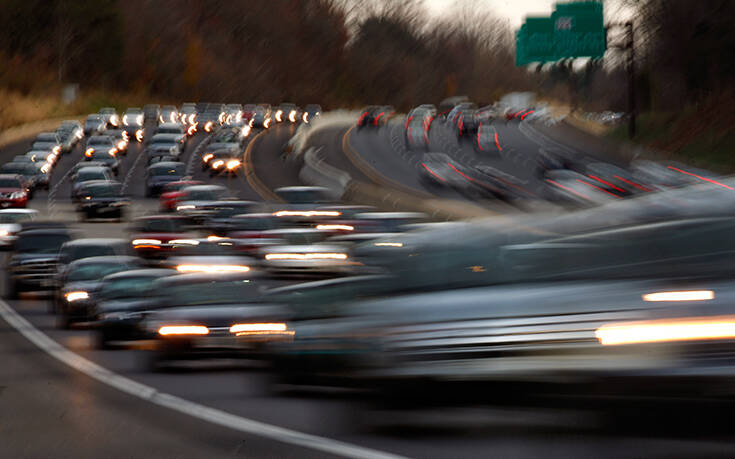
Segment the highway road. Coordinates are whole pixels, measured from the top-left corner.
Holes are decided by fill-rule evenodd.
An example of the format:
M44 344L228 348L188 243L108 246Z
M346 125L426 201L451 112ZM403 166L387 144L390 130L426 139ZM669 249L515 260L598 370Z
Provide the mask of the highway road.
M2 457L226 457L389 457L393 455L413 457L610 457L633 456L660 457L733 457L735 447L718 433L683 436L681 431L651 433L650 429L612 429L608 419L595 412L551 408L483 407L389 411L378 409L354 392L317 388L297 391L275 386L267 368L257 361L196 362L170 372L151 372L145 364L144 349L95 350L89 329L60 330L47 310L47 297L26 296L17 301L1 302L0 339L0 449ZM283 147L293 133L292 126L277 126L267 131L253 132L245 151L245 172L237 177L211 179L197 164L208 137L200 133L189 140L182 160L190 165L194 178L227 186L234 197L259 201L272 199L274 187L299 184L297 170L280 161ZM379 181L386 177L419 194L428 192L415 180L415 155L393 148L392 140L401 121L397 119L380 131L352 133L348 142L373 169L365 169L344 153L345 129L324 130L311 141L327 149L329 158L359 179ZM431 142L461 160L491 164L532 183L526 158L541 146L512 126L497 127L505 154L485 157L476 155L471 146L452 144L451 133L439 129L432 133ZM81 147L62 158L53 175L50 192L38 192L30 205L52 218L75 222L67 173L81 155ZM123 160L119 177L133 200L131 217L157 211L158 200L143 197L145 161L141 147L135 145ZM85 236L125 237L125 223L75 223ZM27 150L31 139L0 149L0 164ZM53 341L43 350L28 339L46 335ZM232 415L228 422L216 422L214 412ZM460 197L448 192L443 197Z

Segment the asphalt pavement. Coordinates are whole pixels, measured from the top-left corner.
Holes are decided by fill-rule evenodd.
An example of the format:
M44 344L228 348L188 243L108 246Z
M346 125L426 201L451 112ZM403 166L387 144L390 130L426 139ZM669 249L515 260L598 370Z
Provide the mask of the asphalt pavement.
M601 413L570 409L514 407L475 407L450 409L388 410L366 400L356 392L319 388L298 391L275 384L266 366L256 361L220 361L185 364L170 372L151 372L146 364L145 350L136 347L112 350L95 350L92 331L84 329L61 330L47 310L48 298L32 295L6 303L31 325L67 350L120 376L163 393L248 420L315 436L306 442L285 442L255 427L248 433L208 422L121 391L59 362L34 345L2 319L0 324L0 457L329 457L330 453L316 446L334 441L366 449L356 457L384 453L413 457L624 457L733 457L735 446L720 434L684 437L679 433L619 433ZM248 145L250 158L242 174L231 178L210 178L197 164L208 136L200 133L189 140L182 161L191 162L194 178L226 186L235 197L254 200L270 199L274 187L298 184L297 171L282 162L283 147L292 133L290 126L278 126L264 133L253 132ZM397 154L391 143L395 121L377 132L361 132L351 135L352 147L379 173L414 190L417 194L429 192L415 182L414 156ZM81 146L61 159L53 175L50 192L38 192L30 204L45 214L64 221L75 221L67 173L81 156ZM158 200L144 197L145 161L142 148L135 144L123 159L119 177L134 200L130 217L158 211ZM478 156L468 145L455 144L456 149L446 151L458 159L489 164L532 182L528 161L509 159L501 155ZM531 157L542 145L523 134L516 126L498 126L502 149L517 158ZM345 157L338 158L347 129L332 129L315 136L314 142L323 142L331 157L360 179L371 180L370 175ZM76 225L85 236L126 236L125 223L80 223ZM0 163L26 151L31 139L0 149ZM455 142L450 132L432 131L432 146Z

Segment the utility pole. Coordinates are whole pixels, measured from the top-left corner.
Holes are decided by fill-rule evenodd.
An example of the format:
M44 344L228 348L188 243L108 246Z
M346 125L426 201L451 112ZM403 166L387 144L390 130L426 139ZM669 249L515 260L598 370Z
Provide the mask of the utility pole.
M635 77L635 58L634 35L634 25L633 21L628 21L624 23L613 23L608 25L608 28L613 27L625 27L626 31L626 39L624 44L620 45L611 46L611 48L622 49L627 50L628 54L628 58L626 64L628 75L628 134L630 139L634 138L636 134L637 100L635 88L636 84Z

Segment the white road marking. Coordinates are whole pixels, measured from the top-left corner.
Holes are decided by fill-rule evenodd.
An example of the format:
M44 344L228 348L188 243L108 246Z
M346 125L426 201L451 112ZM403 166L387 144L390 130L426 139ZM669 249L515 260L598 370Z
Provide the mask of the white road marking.
M121 193L125 194L130 180L134 174L133 173L138 166L140 162L144 155L147 156L147 148L141 148L136 158L128 172L125 177L121 189Z
M218 425L245 433L267 438L284 443L350 458L397 459L403 457L388 453L296 431L231 414L224 411L205 406L173 395L161 392L152 387L135 381L111 371L67 349L40 331L14 310L5 302L0 299L0 316L11 326L39 348L59 361L103 383L130 395L146 400L154 404Z

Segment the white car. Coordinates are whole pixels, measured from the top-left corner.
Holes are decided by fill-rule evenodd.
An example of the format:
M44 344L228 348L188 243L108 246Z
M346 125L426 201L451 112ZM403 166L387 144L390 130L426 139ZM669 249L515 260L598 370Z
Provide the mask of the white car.
M0 210L0 248L7 248L11 247L17 238L17 234L21 228L21 223L33 220L37 218L39 214L37 210L24 208L22 209L4 209Z

